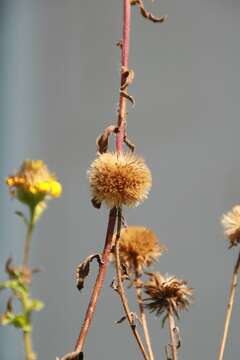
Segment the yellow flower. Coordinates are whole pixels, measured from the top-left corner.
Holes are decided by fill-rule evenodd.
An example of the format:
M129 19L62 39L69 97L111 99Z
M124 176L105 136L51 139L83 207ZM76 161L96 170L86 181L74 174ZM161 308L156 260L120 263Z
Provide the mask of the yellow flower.
M124 264L129 272L135 271L136 272L141 273L144 267L148 267L155 261L159 258L166 249L164 245L160 244L157 237L151 229L143 227L130 226L126 228L121 230L119 242L119 248L120 260L122 264ZM114 240L116 237L115 233Z
M156 312L156 315L160 315L165 312L173 311L176 316L179 317L179 310L187 309L191 302L192 294L193 289L188 287L186 281L177 279L175 276L163 276L159 273L150 273L150 280L146 281L143 287L145 292L149 297L143 300L146 302L146 307L152 312Z
M123 205L130 207L136 206L146 198L151 187L152 180L150 171L143 159L131 153L122 154L110 153L105 153L98 156L93 162L88 173L88 177L93 199L96 203L100 203L104 200L109 208L116 207Z
M35 207L39 203L43 201L48 197L59 197L62 192L62 187L54 175L50 173L47 167L42 160L25 160L15 175L10 176L6 179L6 183L8 186L12 195L31 207Z
M234 207L231 211L226 214L223 215L222 220L222 224L224 228L224 232L226 237L229 239L230 243L230 248L234 246L237 246L240 242L240 207L239 205Z

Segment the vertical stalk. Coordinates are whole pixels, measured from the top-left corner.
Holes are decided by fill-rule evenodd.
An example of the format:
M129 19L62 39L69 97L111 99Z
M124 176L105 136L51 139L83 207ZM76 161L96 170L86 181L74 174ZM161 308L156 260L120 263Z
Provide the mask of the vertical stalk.
M95 284L88 307L80 333L75 346L75 351L65 355L61 360L77 359L78 354L81 352L87 335L95 310L100 293L105 277L111 249L112 241L116 219L117 209L115 208L110 210L105 245L102 254L102 263L99 268L99 272ZM121 85L124 81L123 68L128 66L129 49L130 22L131 16L131 7L130 0L123 0L123 23L121 53ZM118 154L122 152L124 136L125 135L126 111L126 100L120 93L118 116L118 132L116 136L116 140L115 147Z
M224 352L229 329L230 322L233 308L235 294L236 290L238 274L240 267L240 250L238 256L238 257L233 271L231 283L229 298L229 300L227 308L225 321L224 326L224 330L222 339L220 347L220 351L218 356L218 360L223 360Z
M143 329L145 339L150 360L154 360L154 356L149 333L147 321L143 303L142 298L141 284L141 280L139 275L140 274L136 273L135 278L135 288L137 301L139 308L140 313L140 317Z
M121 51L121 80L120 78L121 86L124 82L124 68L128 68L129 51L130 41L130 35L131 13L131 5L130 0L123 0L123 28L122 32ZM125 135L126 115L126 98L120 94L119 100L118 121L118 128L119 132L116 136L116 149L117 153L121 153L122 151L124 135ZM127 89L124 91L127 92Z
M23 266L25 269L29 269L29 264L30 248L32 239L32 235L34 227L34 221L35 207L30 207L30 217L27 229L26 240L25 239L24 250Z
M24 343L25 353L25 359L28 360L36 360L37 358L35 353L33 352L32 347L31 336L31 332L23 332Z
M178 359L177 350L176 340L174 334L175 323L174 318L172 307L170 306L168 313L168 317L169 331L171 342L172 360L176 360Z

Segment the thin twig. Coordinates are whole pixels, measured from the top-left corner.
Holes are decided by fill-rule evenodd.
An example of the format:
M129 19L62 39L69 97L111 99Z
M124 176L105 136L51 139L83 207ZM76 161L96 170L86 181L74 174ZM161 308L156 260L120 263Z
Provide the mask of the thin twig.
M178 359L177 350L177 346L175 337L174 333L175 325L174 317L172 308L171 305L168 312L168 316L169 332L171 340L171 346L172 356L172 360L176 360Z
M37 358L35 353L33 352L32 347L31 332L27 331L29 332L23 332L24 345L25 351L25 359L28 360L36 360Z
M220 347L220 351L219 353L218 360L223 360L224 352L229 329L230 322L233 308L235 294L237 283L238 274L240 267L240 250L238 256L232 276L230 291L229 300L227 308L225 321L224 326L224 330L222 339Z
M143 329L145 340L147 345L147 349L149 354L149 358L150 360L154 360L154 356L149 333L147 321L143 303L142 298L141 281L139 273L136 273L135 278L134 284L135 288L137 301L139 308L140 313L140 317Z
M120 262L119 249L119 241L121 229L122 220L122 216L121 207L120 209L119 207L117 219L118 217L117 226L117 231L115 245L115 260L117 279L117 291L121 299L125 313L131 329L134 336L135 337L140 349L145 360L150 360L150 359L147 354L139 334L137 330L133 320L131 311L130 311L126 295L124 289L122 281L121 266Z

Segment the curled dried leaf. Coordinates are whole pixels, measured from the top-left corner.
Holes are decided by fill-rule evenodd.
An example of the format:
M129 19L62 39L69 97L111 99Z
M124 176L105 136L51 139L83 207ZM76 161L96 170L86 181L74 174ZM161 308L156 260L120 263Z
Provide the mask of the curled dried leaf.
M120 91L120 95L124 97L125 98L130 101L133 106L135 105L135 101L133 97L126 92L124 91Z
M119 319L120 320L115 321L115 324L120 324L126 320L127 318L128 317L124 316Z
M133 153L135 149L135 145L127 138L127 134L125 133L123 141L124 141L124 142Z
M84 283L85 279L88 275L90 270L90 264L95 258L100 266L102 264L102 260L100 255L98 254L94 254L89 256L84 260L84 262L79 265L76 270L76 285L79 291L84 287Z
M124 91L132 82L134 78L134 71L129 69L125 67L122 67L122 73L121 86L121 90Z
M95 198L93 198L92 197L91 202L94 208L99 209L101 208L101 202Z
M118 127L114 125L109 125L104 131L96 140L97 150L100 154L107 152L108 148L108 143L109 137L111 134L115 134L119 132Z
M141 15L145 18L155 23L161 23L165 21L167 17L166 15L158 17L153 15L153 14L145 9L144 4L142 0L132 0L131 3L131 5L137 5L139 6Z

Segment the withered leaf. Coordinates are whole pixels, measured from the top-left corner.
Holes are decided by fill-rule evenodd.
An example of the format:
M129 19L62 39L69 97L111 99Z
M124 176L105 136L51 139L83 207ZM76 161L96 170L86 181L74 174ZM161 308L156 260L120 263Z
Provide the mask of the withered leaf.
M118 131L118 127L114 125L109 125L104 131L96 140L97 150L100 154L107 152L108 148L108 144L109 136L114 133L115 135Z
M124 316L119 319L120 320L115 321L115 324L120 324L126 320L127 318L128 317Z
M124 97L129 100L132 104L134 106L135 105L135 101L133 97L124 91L120 91L120 95Z
M84 262L79 265L76 270L76 285L79 291L84 287L84 283L85 279L88 275L90 270L90 264L95 258L100 266L102 264L102 260L100 255L98 254L94 254L89 256L84 260Z
M124 137L124 142L133 153L135 149L135 145L128 139L126 133Z
M122 74L121 85L121 89L122 91L126 89L132 82L134 78L134 71L129 69L125 67L122 67Z
M92 197L91 202L94 208L99 209L101 208L101 202L94 198L93 199Z

